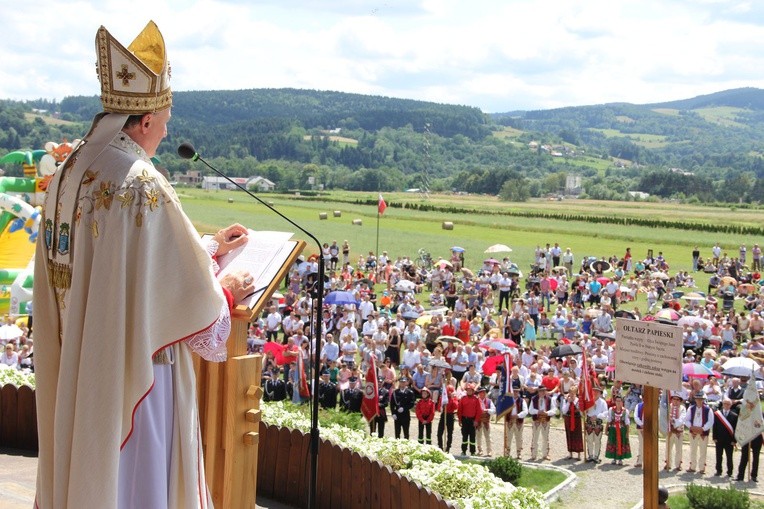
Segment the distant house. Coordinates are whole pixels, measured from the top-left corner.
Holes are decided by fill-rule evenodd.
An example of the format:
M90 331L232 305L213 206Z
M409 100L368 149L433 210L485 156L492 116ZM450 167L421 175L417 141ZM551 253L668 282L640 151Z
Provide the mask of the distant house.
M198 170L189 171L185 174L176 173L173 180L179 184L192 185L197 185L203 181L202 172Z
M261 191L273 191L276 185L271 181L259 175L254 177L237 177L231 178L235 183L247 189L255 189ZM214 176L204 176L202 182L202 189L207 190L237 190L237 186L222 177Z
M256 176L249 179L246 186L247 189L257 188L257 190L262 191L273 191L275 188L275 183L265 178L260 176Z

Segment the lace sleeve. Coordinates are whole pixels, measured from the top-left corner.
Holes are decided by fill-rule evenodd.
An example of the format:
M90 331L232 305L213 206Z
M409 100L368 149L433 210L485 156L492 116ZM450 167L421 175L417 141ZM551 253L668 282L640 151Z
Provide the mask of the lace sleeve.
M215 258L215 256L219 248L219 243L213 239L209 239L204 247L206 251L212 260L213 267L213 271L216 275L220 270L220 268Z
M189 347L207 361L216 362L221 362L225 361L227 357L226 342L231 330L230 312L227 303L222 306L218 319L209 327L185 341Z

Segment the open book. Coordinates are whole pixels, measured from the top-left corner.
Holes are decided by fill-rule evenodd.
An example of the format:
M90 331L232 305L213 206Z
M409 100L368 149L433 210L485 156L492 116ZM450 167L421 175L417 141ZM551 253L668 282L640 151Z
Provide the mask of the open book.
M248 228L248 241L245 245L233 250L217 259L220 270L218 277L222 277L229 273L241 271L248 271L254 279L255 292L244 300L241 304L251 308L254 317L261 311L288 272L291 266L305 246L305 241L291 240L292 232L255 231ZM211 238L211 235L204 235L203 239Z

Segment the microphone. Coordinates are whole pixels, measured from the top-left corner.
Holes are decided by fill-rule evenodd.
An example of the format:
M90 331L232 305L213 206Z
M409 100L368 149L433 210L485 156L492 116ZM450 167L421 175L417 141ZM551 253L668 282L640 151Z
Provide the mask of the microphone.
M199 157L194 148L193 145L187 142L184 142L178 147L177 152L180 157L186 159L190 159L195 162Z
M320 379L320 351L322 331L323 288L325 275L325 266L321 243L315 236L256 195L211 165L199 155L191 143L185 142L179 145L177 152L181 158L196 161L200 161L211 170L275 213L314 241L318 248L318 285L319 290L316 294L316 312L315 325L313 329L315 345L314 356L314 372L312 402L311 433L311 470L310 485L308 497L308 507L314 509L317 505L317 466L319 443L318 414L319 406L318 390Z

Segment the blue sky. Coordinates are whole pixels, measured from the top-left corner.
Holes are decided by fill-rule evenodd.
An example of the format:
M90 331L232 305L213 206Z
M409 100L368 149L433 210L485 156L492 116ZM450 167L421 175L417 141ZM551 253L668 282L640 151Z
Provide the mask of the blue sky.
M681 99L741 86L764 87L764 2L729 0L379 0L183 0L71 2L0 0L4 31L0 39L0 99L60 99L68 95L96 95L99 89L95 73L94 35L101 24L126 46L150 18L155 20L164 34L172 67L172 88L177 91L286 87L331 90L427 100L475 106L487 112L548 108L619 101L642 103Z

